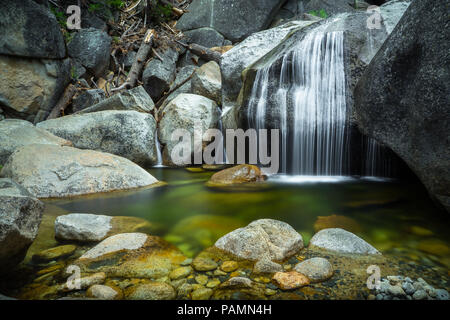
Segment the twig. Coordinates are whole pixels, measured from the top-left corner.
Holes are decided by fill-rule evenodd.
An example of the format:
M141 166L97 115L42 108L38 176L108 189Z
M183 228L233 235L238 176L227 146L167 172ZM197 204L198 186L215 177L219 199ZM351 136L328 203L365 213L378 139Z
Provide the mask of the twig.
M152 51L157 58L162 62L164 62L164 60L157 52L153 47L152 50Z
M70 84L69 85L65 90L62 96L58 102L49 114L46 120L58 118L57 117L66 109L74 95L76 94L77 90L77 89L74 85Z

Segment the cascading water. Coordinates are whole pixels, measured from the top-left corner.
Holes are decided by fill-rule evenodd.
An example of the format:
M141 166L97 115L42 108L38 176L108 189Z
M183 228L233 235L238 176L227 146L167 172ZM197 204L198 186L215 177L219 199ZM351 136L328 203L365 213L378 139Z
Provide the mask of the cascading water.
M388 153L388 151L375 140L369 137L365 137L365 152L363 166L364 164L363 172L365 176L374 177L394 177L394 163L391 162Z
M161 149L160 143L158 137L158 132L159 131L155 130L155 135L154 133L155 139L155 145L157 156L157 165L156 163L155 167L163 167L163 163Z
M276 106L279 110L279 125L281 132L281 171L304 175L342 175L344 171L345 135L347 114L346 99L346 82L344 68L344 32L312 32L296 45L294 49L284 56L282 60L281 69L277 72L276 66L271 65L259 70L256 75L248 107L249 127L257 129L265 129L270 106ZM273 82L277 83L275 90L272 95L269 89Z

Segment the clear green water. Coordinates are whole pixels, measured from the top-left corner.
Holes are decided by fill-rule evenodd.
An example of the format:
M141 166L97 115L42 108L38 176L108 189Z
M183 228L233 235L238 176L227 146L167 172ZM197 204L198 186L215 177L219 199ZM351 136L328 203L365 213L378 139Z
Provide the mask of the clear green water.
M449 221L448 215L438 209L428 197L424 188L418 184L408 184L397 181L384 181L352 180L335 183L306 183L288 182L284 179L271 179L257 187L247 188L218 189L206 187L205 183L214 172L193 173L183 169L153 169L149 171L159 180L167 182L167 186L144 190L67 200L51 201L51 204L70 212L133 216L141 217L161 226L159 234L176 245L188 255L192 256L211 245L221 236L256 219L271 218L287 222L299 232L307 242L314 233L314 224L319 216L339 215L351 218L353 231L384 253L400 256L424 265L439 266L448 269L450 265L450 237L448 233Z

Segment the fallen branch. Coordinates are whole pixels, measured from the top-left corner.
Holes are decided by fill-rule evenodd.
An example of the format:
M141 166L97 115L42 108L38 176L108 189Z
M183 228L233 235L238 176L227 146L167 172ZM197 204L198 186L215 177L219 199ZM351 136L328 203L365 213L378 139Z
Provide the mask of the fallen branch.
M221 59L222 55L218 52L211 50L210 49L200 45L196 44L193 43L188 45L181 42L177 40L175 40L177 43L188 49L194 54L207 61L214 61L220 64Z
M74 85L70 84L69 85L65 90L62 96L58 102L52 110L46 119L46 120L53 119L54 119L61 115L61 114L67 107L76 93L77 89Z
M152 47L153 40L156 36L155 30L152 29L148 30L140 47L136 55L135 61L133 63L127 78L125 82L119 87L112 89L111 92L118 91L124 89L130 89L136 86L137 81L139 76L142 72L143 66L149 55L150 51Z

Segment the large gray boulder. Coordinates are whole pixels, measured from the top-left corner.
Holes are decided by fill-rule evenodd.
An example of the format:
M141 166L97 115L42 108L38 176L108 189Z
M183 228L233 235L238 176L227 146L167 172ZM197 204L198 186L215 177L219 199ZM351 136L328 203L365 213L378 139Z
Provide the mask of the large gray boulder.
M121 92L101 101L78 112L79 113L86 113L102 111L111 110L134 110L140 112L150 113L154 110L155 106L154 102L142 86L139 86L132 89Z
M436 0L413 1L395 29L371 63L355 90L355 104L357 120L361 130L397 153L418 176L433 197L438 200L450 211L450 142L449 138L450 118L449 108L450 102L450 72L448 66L450 62L450 33L445 31L448 27L448 3Z
M224 41L224 36L212 28L207 27L205 28L201 28L184 32L184 34L188 43L195 43L208 48L215 47L219 47L223 45Z
M46 8L37 4L30 0L23 0L21 1L2 1L0 13L0 54L33 58L56 59L63 59L66 55L66 49L64 39L57 21L54 15Z
M46 60L0 55L0 105L3 109L5 113L12 117L21 118L36 122L44 120L50 111L57 102L70 80L70 63L69 59L63 60Z
M23 146L31 144L48 144L64 146L71 146L72 144L70 141L60 138L45 130L36 127L31 123L27 121L18 119L6 119L1 121L0 122L0 165L6 163L7 159L15 150Z
M21 262L25 256L29 247L36 237L44 209L44 204L33 196L25 189L10 179L4 178L0 180L0 272L8 271L12 267Z
M240 90L242 86L242 72L268 53L278 45L290 34L313 23L309 21L294 21L278 27L266 30L253 34L231 49L222 55L221 63L222 79L222 106L226 108L232 106L237 99Z
M255 261L266 259L273 261L280 261L293 255L303 248L303 243L302 236L298 233L288 224L280 221L269 219L262 219L251 222L247 227L237 229L229 233L217 240L214 246L240 258Z
M150 166L157 163L157 155L155 145L155 140L156 122L152 115L135 111L120 111L110 110L104 111L71 115L38 123L36 127L44 129L59 137L72 141L75 147L82 149L87 149L101 151L121 156L126 158L142 166Z
M308 245L312 247L317 247L328 250L342 253L357 254L381 254L378 250L362 239L352 233L340 228L330 228L326 229L323 229L316 233L311 239Z
M38 198L62 197L136 188L153 185L159 181L146 171L125 158L92 150L82 150L70 147L63 147L51 145L33 144L18 149L11 155L1 171L0 176L10 178L17 182Z
M194 0L188 8L189 12L184 14L177 22L177 28L183 31L185 31L207 27L215 29L226 38L234 42L241 40L255 32L262 30L268 27L274 16L286 0L255 0L251 1L233 0L226 1L206 0Z
M156 57L151 60L146 66L144 70L142 78L143 80L143 84L145 89L153 100L156 101L162 97L163 93L169 90L171 83L175 80L176 67L176 63L179 57L179 53L176 49L168 48L163 52L159 54L163 60L163 62Z
M111 37L104 31L95 28L81 29L73 38L68 45L68 53L70 57L78 61L92 74L97 77L102 76L108 67L110 59Z
M205 97L193 94L183 94L179 95L169 103L165 107L161 112L162 117L159 122L158 131L158 137L163 147L163 160L165 165L176 165L172 156L172 151L179 142L178 138L172 140L172 135L176 129L187 130L184 132L189 133L191 141L191 150L192 154L196 148L205 148L204 143L200 146L194 143L194 134L200 134L200 132L195 132L195 124L199 123L199 128L204 134L207 129L214 129L218 128L220 116L220 110L215 102ZM187 160L192 155L184 155L183 153L182 158Z

